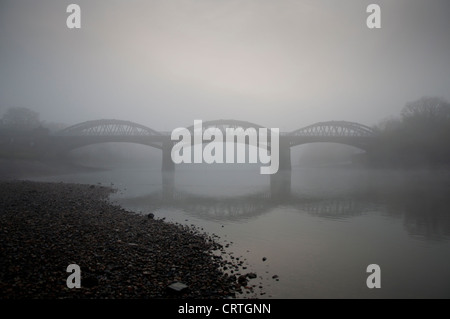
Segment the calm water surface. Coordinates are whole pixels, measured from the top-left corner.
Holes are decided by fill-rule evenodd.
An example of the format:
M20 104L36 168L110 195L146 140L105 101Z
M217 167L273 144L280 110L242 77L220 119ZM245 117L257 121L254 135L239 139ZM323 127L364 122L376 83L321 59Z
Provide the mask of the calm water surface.
M159 168L124 168L92 173L40 178L44 180L113 185L120 190L110 198L128 209L146 214L152 211L158 219L165 217L167 221L197 226L205 232L216 234L234 257L244 260L245 272L255 272L259 277L250 281L255 290L242 296L273 298L450 298L450 173L445 171L416 171L370 170L351 168L293 168L291 176L275 178L259 174L257 167L177 166L175 175L163 175ZM381 268L381 289L369 289L366 285L368 264L378 264Z

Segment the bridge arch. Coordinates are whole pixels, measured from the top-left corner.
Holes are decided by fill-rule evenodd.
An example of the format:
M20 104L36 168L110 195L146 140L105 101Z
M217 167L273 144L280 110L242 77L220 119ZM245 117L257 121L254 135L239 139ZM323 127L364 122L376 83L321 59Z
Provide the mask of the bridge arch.
M60 139L62 143L61 148L66 150L70 150L89 145L102 143L115 142L121 142L141 144L160 149L162 149L162 145L163 135L155 130L140 124L129 121L112 119L95 120L88 121L73 125L57 132L53 135L56 139ZM150 143L148 137L156 137Z
M242 128L245 130L249 128L253 128L257 129L261 128L265 128L265 127L257 124L245 121L229 119L219 119L221 120L216 120L206 121L202 122L202 127L203 131L202 134L206 129L211 128L216 128L220 130L224 134L226 133L226 129L229 128ZM185 128L188 130L192 133L194 130L194 125Z
M356 147L366 151L370 144L370 140L376 136L376 132L370 127L359 123L346 121L329 121L325 122L319 122L296 130L286 135L290 140L290 146L292 147L303 144L319 142L324 142L344 144Z
M161 135L159 132L140 124L135 123L130 121L110 119L104 119L100 120L96 120L83 122L66 128L56 133L56 135L67 136L148 136Z
M329 121L325 122L320 122L295 130L288 135L295 136L329 136L352 137L360 137L375 136L375 131L371 128L365 125L354 122L342 121Z
M257 147L261 147L262 145L270 150L270 144L260 144L259 140L257 137L258 133L258 129L263 128L267 128L261 125L245 121L229 119L222 119L216 120L206 121L202 122L202 126L201 137L202 135L201 144L206 144L212 142L208 140L203 140L203 135L207 129L216 129L221 132L223 139L222 143L226 144L226 130L229 128L235 129L242 128L244 131L250 128L255 129L255 138L257 139ZM250 144L250 136L254 136L254 135L248 132L250 134L245 134L243 141L239 137L235 142L247 144ZM194 131L195 125L192 125L185 128L190 132L192 138L195 133ZM195 140L192 141L192 146L196 144Z

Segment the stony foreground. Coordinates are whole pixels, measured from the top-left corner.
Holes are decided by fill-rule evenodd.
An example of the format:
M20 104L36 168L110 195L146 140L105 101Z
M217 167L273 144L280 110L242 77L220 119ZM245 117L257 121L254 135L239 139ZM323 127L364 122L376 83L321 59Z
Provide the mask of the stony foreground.
M235 276L229 276L218 270L227 262L213 252L221 247L212 238L185 226L172 224L128 212L117 206L108 203L107 199L112 190L102 186L20 181L0 182L0 299L11 298L209 298L233 297L235 289L240 289ZM69 289L65 283L70 274L66 270L69 264L77 264L81 270L81 288ZM187 285L187 289L177 293L167 287L174 282L181 282Z

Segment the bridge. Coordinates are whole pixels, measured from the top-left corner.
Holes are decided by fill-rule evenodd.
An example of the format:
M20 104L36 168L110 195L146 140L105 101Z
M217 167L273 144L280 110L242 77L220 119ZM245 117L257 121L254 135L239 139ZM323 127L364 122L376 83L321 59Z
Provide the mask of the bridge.
M112 142L124 142L142 144L162 150L162 171L174 171L175 167L171 157L171 151L176 141L171 141L171 132L159 132L143 125L128 121L104 119L84 122L74 125L55 133L50 136L50 143L57 152L61 153L92 144ZM372 128L358 123L345 121L330 121L317 123L289 132L280 132L280 152L279 171L291 171L291 148L303 144L321 142L337 143L350 145L369 152L377 136L376 132ZM245 130L251 128L258 129L266 127L249 122L236 120L216 120L203 122L201 132L211 128L221 131L224 137L227 128L241 128ZM193 133L195 128L189 125L188 130Z

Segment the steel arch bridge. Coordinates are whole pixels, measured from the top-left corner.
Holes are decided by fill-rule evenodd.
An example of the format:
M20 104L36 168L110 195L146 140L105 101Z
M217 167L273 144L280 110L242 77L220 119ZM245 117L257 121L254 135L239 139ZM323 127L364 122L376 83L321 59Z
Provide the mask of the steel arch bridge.
M109 119L102 119L80 123L69 127L51 136L55 152L63 153L79 147L100 143L115 142L124 142L142 144L163 150L163 170L174 171L174 164L171 158L171 149L176 142L171 140L171 132L159 132L143 125L128 121ZM298 145L320 142L337 143L350 145L366 151L370 150L377 136L376 132L368 126L353 122L343 121L329 121L318 123L301 128L291 132L280 132L279 140L280 154L280 169L291 170L290 149ZM217 129L225 136L226 128L241 128L245 131L250 128L257 130L267 128L251 122L227 119L202 122L202 134L208 129L213 128ZM194 131L195 124L185 128L193 135L201 133ZM270 147L270 141L267 146Z
M120 136L147 136L158 137L171 134L162 133L140 124L129 121L109 119L88 121L71 126L56 133L55 136L84 136L88 137L101 136L105 137ZM328 121L313 124L288 133L282 133L283 136L290 137L342 137L346 138L359 137L372 137L376 135L375 131L368 126L353 122L343 121ZM226 128L241 128L245 130L249 128L253 128L257 129L266 127L251 122L235 120L230 119L228 120L217 120L202 122L202 134L206 129L215 128L226 134ZM194 132L194 124L186 128L189 132Z

